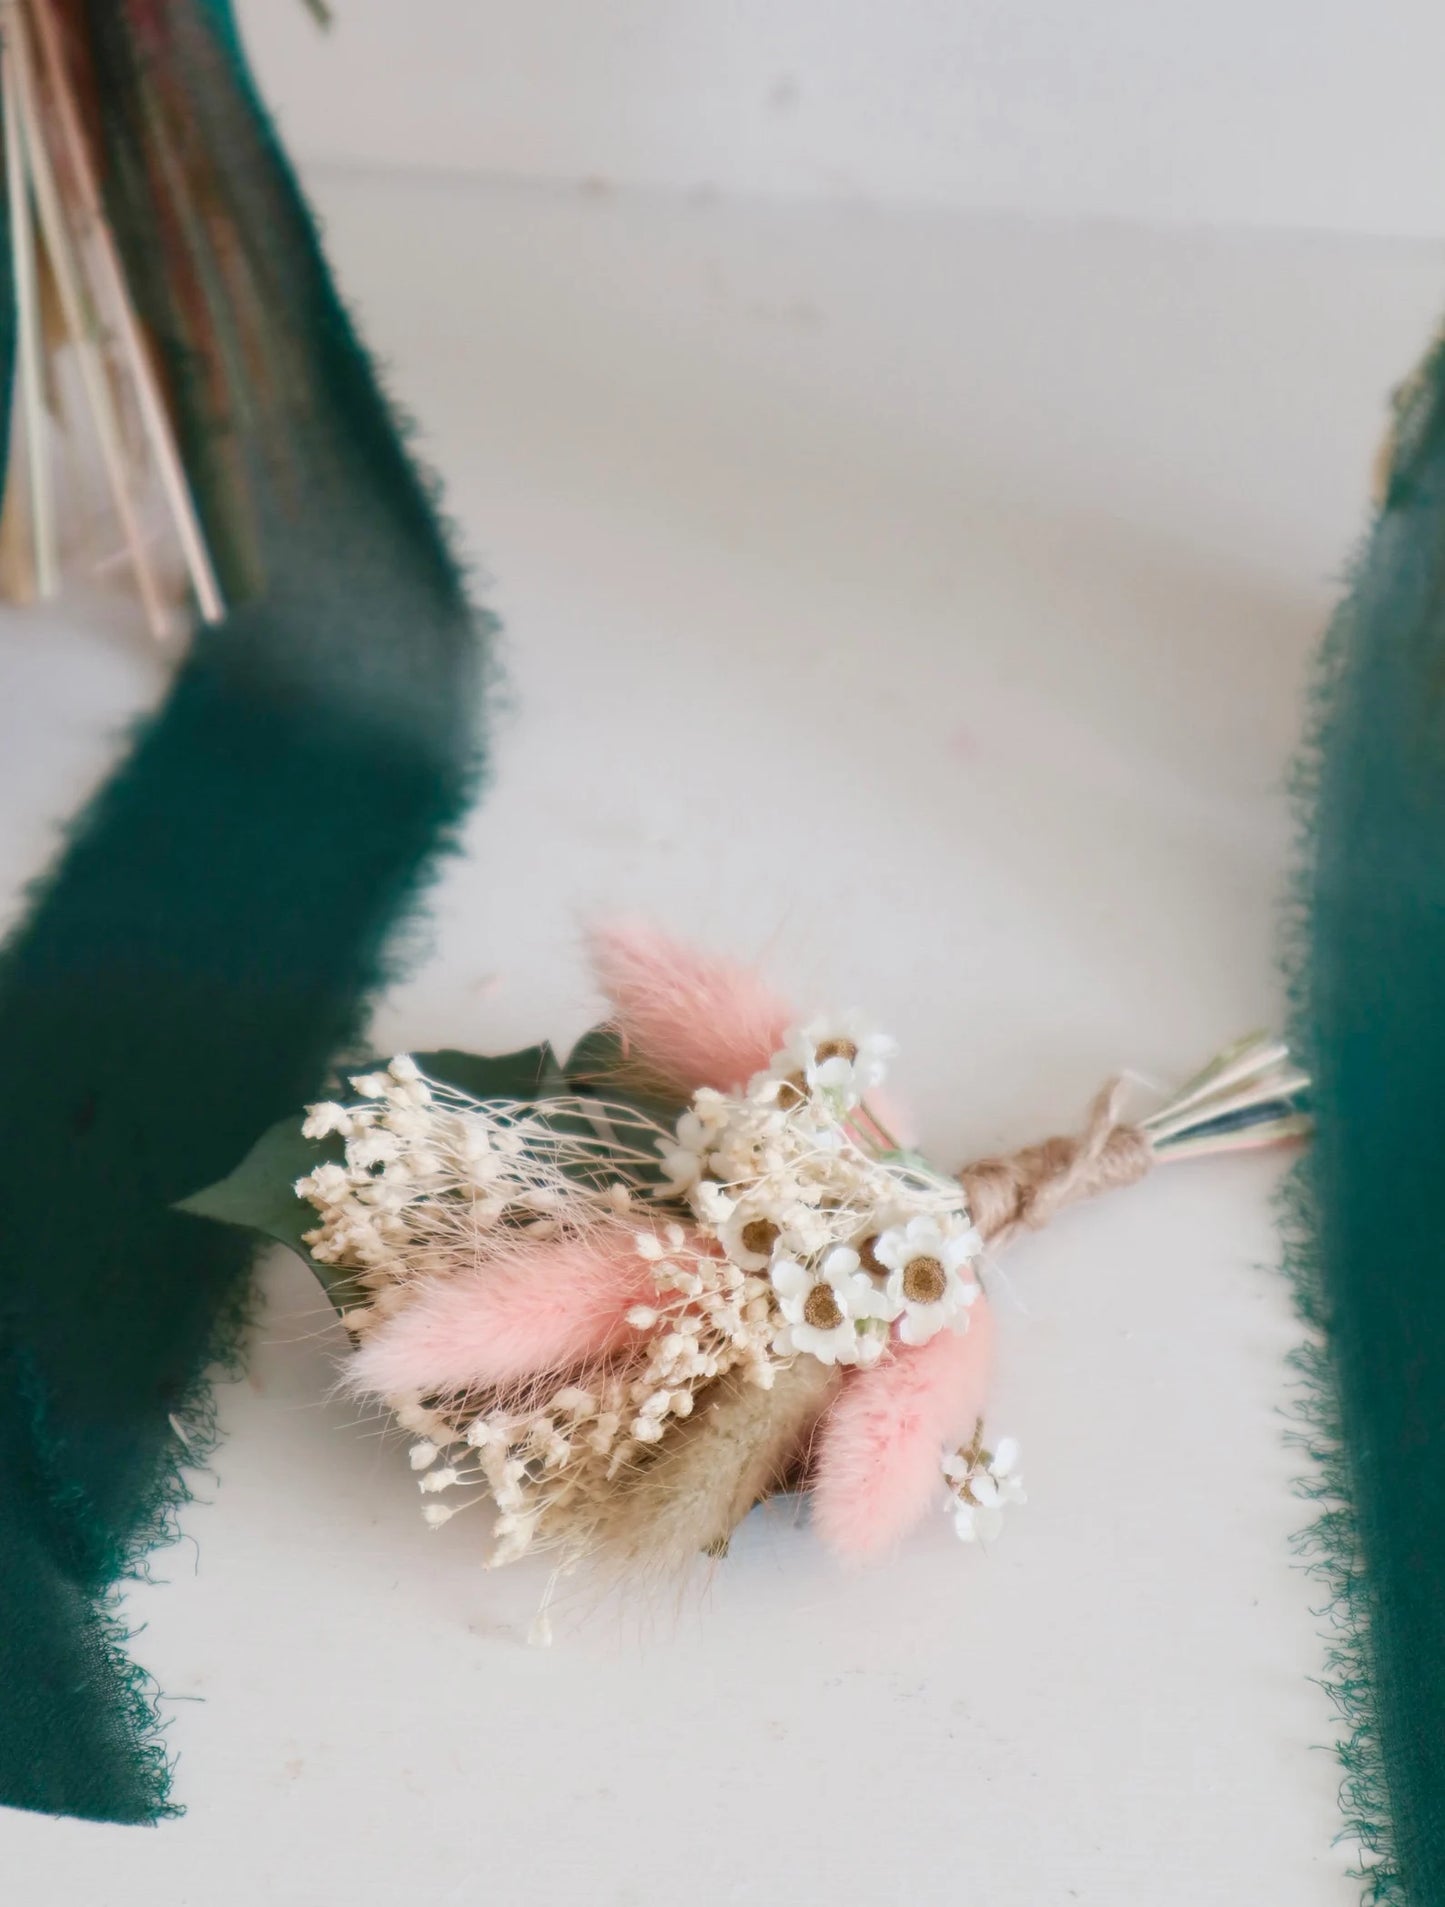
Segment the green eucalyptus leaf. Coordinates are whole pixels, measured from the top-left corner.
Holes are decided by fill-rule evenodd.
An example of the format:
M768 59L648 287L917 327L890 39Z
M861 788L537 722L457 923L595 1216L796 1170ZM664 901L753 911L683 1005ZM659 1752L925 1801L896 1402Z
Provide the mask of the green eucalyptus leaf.
M565 1073L549 1043L545 1043L500 1056L473 1055L453 1049L414 1053L410 1055L424 1074L477 1100L534 1100L546 1098L566 1089ZM385 1062L376 1062L375 1069L382 1069Z
M304 1252L303 1233L315 1228L319 1220L313 1207L295 1194L294 1183L324 1161L343 1157L342 1142L336 1134L320 1141L303 1137L300 1113L267 1130L228 1176L180 1201L176 1209L250 1228Z
M607 1023L590 1029L580 1037L566 1058L563 1069L574 1090L595 1092L600 1090L626 1066L626 1058L622 1037L616 1028Z
M315 1229L321 1220L313 1206L295 1193L295 1182L326 1161L340 1161L345 1143L337 1134L317 1141L304 1136L301 1129L303 1114L299 1113L267 1130L228 1176L178 1202L177 1210L254 1231L291 1248L308 1264L339 1311L358 1299L354 1273L314 1259L304 1243L304 1234Z
M687 1104L686 1099L663 1091L643 1091L629 1083L628 1060L622 1037L614 1027L605 1024L588 1030L576 1043L562 1066L570 1089L576 1093L604 1098L633 1108L671 1131Z
M629 1108L671 1133L688 1101L664 1092L640 1090L630 1083L628 1058L622 1037L615 1027L606 1024L590 1029L575 1044L563 1065L570 1090L584 1098L593 1098ZM639 1188L657 1191L664 1179L660 1157L655 1165L642 1166L630 1165L622 1175Z

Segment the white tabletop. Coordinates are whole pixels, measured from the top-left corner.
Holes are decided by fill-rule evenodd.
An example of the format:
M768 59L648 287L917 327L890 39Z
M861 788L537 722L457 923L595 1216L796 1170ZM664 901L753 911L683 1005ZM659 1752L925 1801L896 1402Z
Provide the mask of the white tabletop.
M578 1032L597 1012L576 946L580 920L620 910L767 965L802 1004L863 1005L903 1043L896 1077L940 1163L1067 1126L1113 1069L1175 1081L1231 1036L1280 1018L1276 928L1291 831L1283 788L1312 647L1357 531L1384 394L1426 337L1442 287L1434 248L1370 241L1220 236L352 177L315 180L335 257L505 620L510 706L498 719L494 783L436 893L426 957L378 1010L378 1046L495 1049ZM0 1860L25 1900L110 1907L593 1901L615 1907L772 1903L1341 1907L1356 1897L1339 1851L1311 1586L1292 1564L1284 1358L1295 1336L1269 1209L1278 1165L1256 1159L1177 1166L1011 1250L999 1268L1002 1355L994 1424L1021 1437L1031 1498L989 1555L963 1549L941 1517L886 1566L847 1574L784 1516L759 1514L707 1585L660 1609L568 1601L550 1651L525 1646L545 1566L484 1574L471 1519L430 1534L402 1451L328 1396L341 1337L298 1263L269 1260L249 1379L221 1391L225 1441L151 1587L132 1595L140 1655L170 1697L183 1819L152 1833L0 1814ZM163 674L122 601L0 618L1 875L14 896Z

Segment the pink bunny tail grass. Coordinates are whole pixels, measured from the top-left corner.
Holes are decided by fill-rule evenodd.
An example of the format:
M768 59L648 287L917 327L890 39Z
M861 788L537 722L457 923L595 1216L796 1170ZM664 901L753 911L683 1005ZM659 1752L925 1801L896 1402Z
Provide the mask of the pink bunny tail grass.
M793 1016L789 1007L752 969L723 960L702 956L646 925L627 922L595 927L588 936L588 950L599 985L612 1004L615 1024L629 1046L631 1060L659 1079L690 1094L703 1085L727 1092L765 1068L782 1043Z
M638 1255L632 1230L609 1226L583 1236L507 1246L476 1268L420 1285L406 1307L372 1330L346 1367L346 1384L354 1391L385 1396L511 1386L545 1373L565 1370L606 1354L628 1335L628 1309L655 1296L654 1267Z
M843 1559L863 1562L892 1549L941 1499L940 1460L945 1451L967 1440L983 1410L991 1367L994 1330L986 1299L980 1298L970 1311L970 1328L962 1335L945 1330L920 1347L897 1346L893 1355L873 1368L851 1376L822 1423L815 1446L812 1503L812 1523L825 1544Z

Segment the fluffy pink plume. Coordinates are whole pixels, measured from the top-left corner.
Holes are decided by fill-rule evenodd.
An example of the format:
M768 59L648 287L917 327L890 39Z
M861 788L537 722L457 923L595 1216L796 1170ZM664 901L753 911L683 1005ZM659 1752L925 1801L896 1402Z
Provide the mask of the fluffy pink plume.
M897 1347L889 1360L850 1377L822 1423L815 1446L812 1498L813 1524L823 1541L840 1557L863 1562L888 1551L941 1500L940 1460L945 1450L967 1442L984 1407L992 1361L993 1321L982 1297L970 1310L970 1329L961 1335L945 1329L920 1348Z
M788 1005L751 968L698 954L644 924L618 923L596 928L589 934L589 952L599 984L612 1004L615 1023L637 1059L657 1075L689 1094L702 1085L728 1092L768 1065L794 1018Z
M353 1390L383 1395L509 1385L543 1373L564 1370L610 1350L628 1334L627 1310L655 1295L654 1269L636 1253L633 1230L612 1226L582 1238L518 1243L490 1256L475 1269L421 1286L405 1308L370 1332L347 1367L347 1382Z

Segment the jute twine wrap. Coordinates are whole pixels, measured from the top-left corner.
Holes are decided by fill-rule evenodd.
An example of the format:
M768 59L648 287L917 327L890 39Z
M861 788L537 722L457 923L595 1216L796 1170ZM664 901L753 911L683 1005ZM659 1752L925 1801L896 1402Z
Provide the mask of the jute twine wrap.
M1065 1207L1110 1189L1126 1187L1145 1177L1155 1160L1145 1133L1117 1119L1126 1085L1116 1079L1102 1089L1090 1106L1083 1129L1077 1136L1059 1136L1006 1155L986 1158L959 1171L973 1222L988 1245L1001 1247L1020 1231L1043 1228Z

